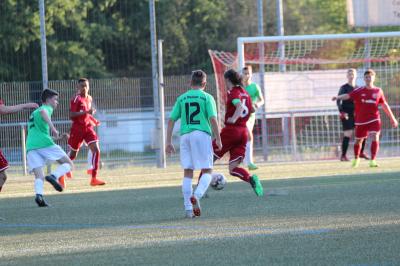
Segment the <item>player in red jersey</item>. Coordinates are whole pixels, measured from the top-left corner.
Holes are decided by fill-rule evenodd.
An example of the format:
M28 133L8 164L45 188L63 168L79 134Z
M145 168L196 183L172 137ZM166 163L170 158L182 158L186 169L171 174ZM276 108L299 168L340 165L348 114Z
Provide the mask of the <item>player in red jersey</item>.
M7 114L16 113L25 109L38 108L38 104L34 103L29 103L21 104L13 106L5 106L2 99L0 99L0 114ZM1 191L3 186L7 179L6 170L9 167L8 162L3 153L1 149L0 150L0 193Z
M99 167L100 153L97 135L93 128L96 120L92 116L96 111L96 109L92 107L92 97L88 94L89 90L89 81L85 78L80 78L77 86L78 92L72 99L70 103L70 117L73 122L70 132L70 136L68 140L68 144L70 149L69 156L71 160L75 159L84 140L87 143L88 147L92 153L92 164L93 166L91 174L92 178L90 184L92 186L105 185L104 181L97 179L97 175Z
M231 69L224 73L225 82L227 91L227 97L225 119L225 127L221 130L222 149L219 150L214 140L213 146L214 150L214 161L223 157L224 153L230 152L229 167L229 171L231 175L237 177L246 182L250 183L257 196L263 196L263 188L257 175L250 175L246 169L239 167L245 156L247 140L248 140L248 130L246 124L252 112L254 111L250 96L242 86L241 77L239 73Z
M371 154L370 167L377 167L378 165L375 160L379 147L379 138L381 127L381 121L378 107L380 104L389 118L391 123L394 128L398 127L398 122L392 113L391 109L387 103L382 89L374 86L374 83L376 75L373 69L368 69L364 74L365 86L357 89L348 94L344 94L331 98L334 100L346 100L350 99L354 101L355 111L355 136L356 140L354 146L354 152L355 158L352 163L353 168L359 166L361 145L365 138L367 138L369 133L372 140L371 145Z

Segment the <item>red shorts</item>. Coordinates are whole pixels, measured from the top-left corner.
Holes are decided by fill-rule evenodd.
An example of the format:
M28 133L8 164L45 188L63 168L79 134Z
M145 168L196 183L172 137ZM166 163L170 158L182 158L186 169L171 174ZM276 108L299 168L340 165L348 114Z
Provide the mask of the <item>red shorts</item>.
M240 163L244 159L245 155L246 147L248 136L248 131L247 127L229 126L225 126L227 127L223 128L220 134L223 147L220 151L216 151L217 147L214 139L213 144L214 154L218 159L223 157L223 155L229 151L230 155L229 163L240 159Z
M5 170L9 167L8 162L5 157L1 149L0 150L0 172L4 171Z
M70 136L68 140L68 144L72 150L77 151L78 151L81 146L83 143L84 140L88 146L89 145L94 142L98 142L98 138L96 133L93 128L94 127L84 127L72 126L70 132Z
M379 133L381 129L381 121L379 120L377 120L367 124L357 125L355 127L355 138L359 139L368 137L368 133Z

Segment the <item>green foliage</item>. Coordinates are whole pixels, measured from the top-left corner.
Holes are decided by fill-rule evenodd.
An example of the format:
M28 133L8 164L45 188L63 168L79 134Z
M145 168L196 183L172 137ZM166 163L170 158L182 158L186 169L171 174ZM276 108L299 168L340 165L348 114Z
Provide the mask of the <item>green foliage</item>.
M46 25L49 80L73 79L79 76L86 76L94 78L150 75L151 67L151 57L149 23L149 0L54 0L46 2ZM157 0L156 7L157 39L164 39L164 65L166 73L184 74L195 68L202 68L209 72L212 71L207 49L215 49L229 51L236 51L236 37L241 36L257 36L257 0ZM39 9L37 0L2 0L0 6L0 81L41 80L41 66ZM284 2L284 23L286 35L338 33L360 31L364 30L348 28L346 20L346 1L314 0L288 0ZM264 17L265 35L276 35L276 14L275 10L276 0L264 0ZM371 30L398 30L399 27L387 27ZM351 45L342 49L352 49Z

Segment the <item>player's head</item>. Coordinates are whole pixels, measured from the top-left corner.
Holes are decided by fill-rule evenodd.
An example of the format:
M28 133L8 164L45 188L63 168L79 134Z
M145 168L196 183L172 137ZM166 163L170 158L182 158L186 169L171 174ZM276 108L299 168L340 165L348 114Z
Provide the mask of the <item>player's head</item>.
M227 87L228 90L232 89L234 87L238 86L242 86L242 82L241 75L236 71L232 69L229 69L224 73L225 83Z
M357 78L357 73L356 69L352 68L351 68L347 70L347 78L349 82L349 83L353 81Z
M364 80L366 85L369 86L373 86L373 82L374 84L376 74L374 70L372 69L367 69L364 73Z
M194 70L196 71L192 71L191 80L191 86L194 88L204 88L206 85L207 80L207 76L205 72L201 70Z
M52 106L55 109L58 105L58 92L55 91L50 89L46 89L42 91L41 97L42 103Z
M250 65L243 67L242 72L242 76L243 82L246 82L251 81L252 75L252 66Z
M81 95L82 96L86 97L88 95L89 89L89 80L86 78L81 78L78 80L77 89L77 93Z

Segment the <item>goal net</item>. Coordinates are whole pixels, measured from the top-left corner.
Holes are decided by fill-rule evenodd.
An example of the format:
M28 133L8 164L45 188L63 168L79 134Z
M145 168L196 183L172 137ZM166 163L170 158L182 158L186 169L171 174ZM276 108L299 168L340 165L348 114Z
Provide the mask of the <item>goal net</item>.
M310 159L333 158L338 151L337 146L341 131L340 124L337 118L337 107L330 99L338 93L340 86L347 82L346 73L348 68L355 68L358 73L357 86L363 86L363 72L368 68L373 68L377 73L376 85L383 88L387 99L397 117L399 113L400 93L398 89L400 81L400 32L385 32L383 33L369 33L266 37L244 37L238 38L236 52L209 51L216 78L218 107L222 118L224 113L225 99L226 95L223 74L227 69L233 68L239 70L246 65L253 65L253 81L260 84L264 91L265 102L264 109L258 113L258 118L264 117L268 118L268 137L269 149L275 145L281 157L277 160L285 160L289 158L304 159L308 158L303 151L315 147L325 152ZM390 130L386 116L382 115L384 124L383 143L394 144L399 144L399 135L398 130ZM399 155L399 148L390 151L388 147L387 155ZM267 136L260 136L256 126L255 132L256 140ZM270 126L276 124L276 128Z

